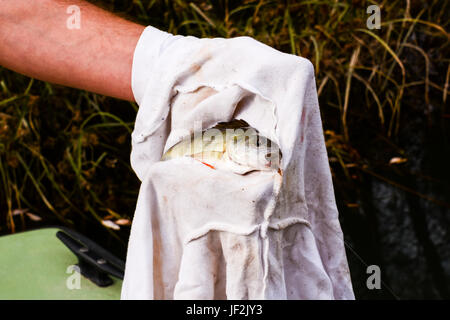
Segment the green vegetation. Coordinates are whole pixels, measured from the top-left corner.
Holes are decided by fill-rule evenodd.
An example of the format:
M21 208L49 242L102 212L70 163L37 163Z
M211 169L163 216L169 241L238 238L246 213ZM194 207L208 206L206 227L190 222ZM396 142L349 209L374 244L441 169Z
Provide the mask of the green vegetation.
M450 3L444 0L424 1L348 1L326 0L294 1L183 1L104 0L92 2L138 22L177 34L211 37L251 36L279 50L309 58L314 65L327 145L336 188L357 188L363 174L370 174L431 201L438 201L393 181L377 170L380 163L389 166L390 157L397 156L392 165L408 160L404 150L396 145L398 132L408 119L409 106L417 104L432 125L431 116L437 108L441 125L448 126L449 111L445 109L450 72L449 38L448 34ZM126 226L119 231L103 226L102 220L132 219L139 183L129 165L130 141L137 105L93 94L33 80L4 69L0 70L0 233L11 233L42 224L66 224L87 233L109 232L111 242L124 246L128 235ZM377 3L381 8L381 29L368 30L366 7ZM351 207L357 205L356 195L338 193L339 202ZM379 152L376 156L367 151L375 136Z

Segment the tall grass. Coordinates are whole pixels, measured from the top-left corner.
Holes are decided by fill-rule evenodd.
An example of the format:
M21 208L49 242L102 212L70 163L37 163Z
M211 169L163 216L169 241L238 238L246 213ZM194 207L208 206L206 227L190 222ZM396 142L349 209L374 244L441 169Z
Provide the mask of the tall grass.
M424 1L339 1L335 0L279 1L250 0L244 1L186 1L182 0L148 1L136 0L123 1L105 0L92 2L143 24L150 24L172 33L202 37L222 37L251 36L279 50L308 58L314 63L327 144L333 171L348 180L355 179L355 168L369 172L374 159L365 158L358 146L371 141L361 141L359 122L369 123L390 149L395 145L395 137L402 124L402 114L408 111L404 101L423 101L424 114L428 116L432 98L434 104L442 105L442 117L449 117L445 107L449 78L449 2L444 0ZM107 220L130 219L133 213L139 183L129 165L130 138L137 105L33 80L0 68L0 233L7 233L25 229L37 223L62 223L78 228L105 228L101 223ZM366 26L367 14L366 9L369 4L378 4L381 9L381 29L369 30ZM112 238L126 240L127 233L106 228ZM36 216L42 217L42 222L36 222ZM341 180L337 179L334 184L339 187Z

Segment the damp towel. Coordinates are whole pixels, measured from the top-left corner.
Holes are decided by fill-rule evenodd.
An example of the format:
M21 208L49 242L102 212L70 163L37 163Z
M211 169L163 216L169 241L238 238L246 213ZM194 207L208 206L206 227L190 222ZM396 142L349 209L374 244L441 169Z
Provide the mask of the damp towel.
M132 72L132 89L139 107L132 137L131 164L141 183L129 241L121 299L354 299L352 287L324 140L313 67L307 59L280 52L249 37L223 38L200 38L170 34L149 26L144 30L135 49ZM189 157L160 161L162 154L186 135L200 127L205 129L231 119L243 119L267 137L278 143L282 152L282 176L277 172L252 172L245 175L213 169Z

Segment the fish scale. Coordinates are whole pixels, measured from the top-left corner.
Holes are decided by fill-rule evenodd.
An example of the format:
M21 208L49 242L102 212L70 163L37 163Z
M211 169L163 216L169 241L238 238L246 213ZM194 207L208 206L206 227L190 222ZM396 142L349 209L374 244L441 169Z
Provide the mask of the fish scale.
M184 157L190 157L198 160L210 168L215 169L231 171L240 174L244 174L253 171L258 171L279 170L282 154L277 144L269 139L261 135L258 130L250 126L245 120L239 119L234 119L228 122L220 122L214 126L199 133L194 133L184 138L179 142L170 148L163 156L160 160L165 161L177 158Z

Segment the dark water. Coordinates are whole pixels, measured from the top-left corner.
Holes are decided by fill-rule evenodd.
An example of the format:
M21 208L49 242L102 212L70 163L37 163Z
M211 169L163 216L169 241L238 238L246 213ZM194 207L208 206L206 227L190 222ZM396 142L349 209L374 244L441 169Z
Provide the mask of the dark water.
M418 100L402 107L405 109L398 136L394 140L397 146L404 150L408 162L397 166L379 165L374 170L384 178L393 181L396 185L369 174L363 174L358 196L361 206L355 210L340 204L341 221L348 247L347 251L356 298L367 299L379 298L388 299L450 299L450 222L450 152L447 128L449 119L444 116L445 108L441 105L427 107ZM381 290L369 290L366 285L366 266L373 264L380 266L383 284ZM384 148L381 152L376 151L376 140L371 140L372 159L382 159L386 163L393 154ZM340 203L340 192L336 190L337 198Z

